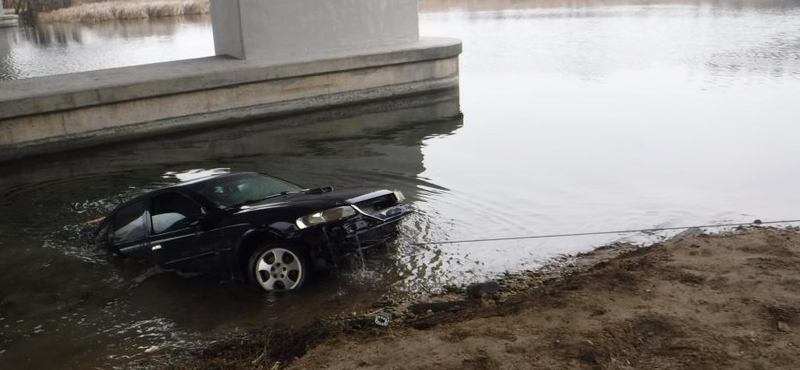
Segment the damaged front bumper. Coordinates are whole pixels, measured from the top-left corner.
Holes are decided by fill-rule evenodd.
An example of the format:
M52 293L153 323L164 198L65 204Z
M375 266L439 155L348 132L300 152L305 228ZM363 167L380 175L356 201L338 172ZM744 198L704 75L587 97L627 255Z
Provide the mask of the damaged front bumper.
M399 204L387 208L370 212L356 206L352 207L357 211L356 215L340 222L329 224L319 228L319 232L306 235L306 243L320 247L315 254L328 255L328 258L338 258L359 250L368 248L385 242L396 236L394 229L396 224L415 210L411 205Z
M355 206L352 207L358 212L358 216L352 218L347 220L340 225L345 238L351 238L367 232L371 230L380 228L397 223L402 219L415 211L412 206L401 204L378 211L370 214Z

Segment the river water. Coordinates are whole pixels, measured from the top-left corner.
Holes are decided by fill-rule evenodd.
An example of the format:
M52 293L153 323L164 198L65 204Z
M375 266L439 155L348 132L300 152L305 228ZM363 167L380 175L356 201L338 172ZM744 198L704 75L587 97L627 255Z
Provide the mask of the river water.
M242 125L0 164L0 250L0 368L104 368L124 366L153 351L187 347L268 323L301 323L313 318L362 308L385 291L425 291L538 266L558 254L582 252L613 241L650 242L666 235L626 234L553 239L416 246L413 242L424 242L799 218L800 111L800 1L554 1L422 0L421 34L458 37L464 41L459 90ZM400 237L392 244L343 269L340 276L310 284L299 294L267 297L240 284L158 270L108 258L86 246L87 222L123 199L174 180L176 173L215 169L254 170L273 174L309 186L370 184L402 190L420 211L402 224ZM12 79L212 55L210 23L204 18L0 31L0 79Z

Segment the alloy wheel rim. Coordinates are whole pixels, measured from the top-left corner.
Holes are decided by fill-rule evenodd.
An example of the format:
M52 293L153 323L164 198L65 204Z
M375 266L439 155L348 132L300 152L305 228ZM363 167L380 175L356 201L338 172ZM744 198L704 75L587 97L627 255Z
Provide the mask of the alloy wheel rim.
M255 275L258 282L266 291L287 291L296 288L300 283L304 273L302 265L298 256L290 250L282 248L274 248L266 251L260 255L255 266Z

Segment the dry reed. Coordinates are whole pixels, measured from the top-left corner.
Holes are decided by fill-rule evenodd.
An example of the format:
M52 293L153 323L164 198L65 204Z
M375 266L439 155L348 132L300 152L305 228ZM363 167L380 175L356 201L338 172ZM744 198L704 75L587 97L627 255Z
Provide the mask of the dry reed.
M210 5L208 0L145 0L129 1L113 1L86 3L76 6L39 14L38 21L44 23L50 23L83 22L87 23L108 21L120 19L141 19L187 15L208 14Z

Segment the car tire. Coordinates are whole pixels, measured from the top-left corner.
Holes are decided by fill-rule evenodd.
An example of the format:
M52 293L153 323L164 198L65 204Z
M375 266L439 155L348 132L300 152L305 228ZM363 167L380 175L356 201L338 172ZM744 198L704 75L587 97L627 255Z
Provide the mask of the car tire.
M295 245L287 243L271 243L259 247L251 257L248 266L248 273L252 282L261 289L268 292L282 292L298 290L309 277L311 273L311 266L304 250Z

